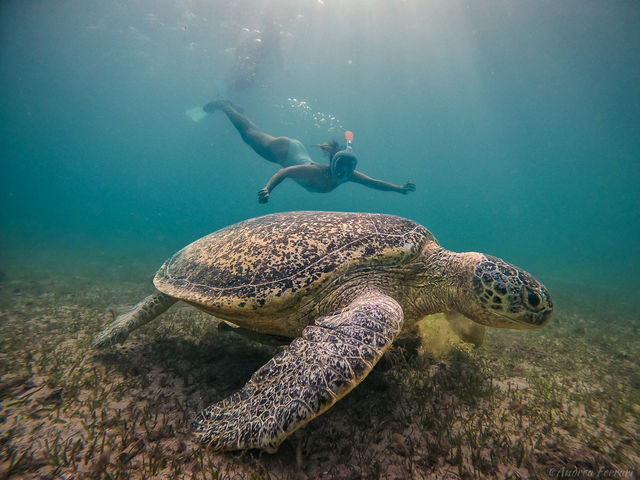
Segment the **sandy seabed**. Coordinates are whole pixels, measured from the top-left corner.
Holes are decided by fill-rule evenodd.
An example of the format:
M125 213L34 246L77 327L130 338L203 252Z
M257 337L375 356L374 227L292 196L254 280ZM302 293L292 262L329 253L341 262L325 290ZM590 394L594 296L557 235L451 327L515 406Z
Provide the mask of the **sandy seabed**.
M181 303L133 334L124 345L100 351L90 349L91 338L119 313L152 291L151 282L132 275L105 278L41 272L3 278L0 284L0 479L145 478L229 479L397 479L638 478L640 458L640 314L608 294L567 286L551 288L557 310L550 325L538 331L488 330L485 344L477 349L456 339L439 316L429 317L420 324L421 338L408 336L398 341L362 384L330 410L290 436L274 455L260 452L214 453L195 443L187 426L197 411L239 389L278 349L217 329L218 320Z

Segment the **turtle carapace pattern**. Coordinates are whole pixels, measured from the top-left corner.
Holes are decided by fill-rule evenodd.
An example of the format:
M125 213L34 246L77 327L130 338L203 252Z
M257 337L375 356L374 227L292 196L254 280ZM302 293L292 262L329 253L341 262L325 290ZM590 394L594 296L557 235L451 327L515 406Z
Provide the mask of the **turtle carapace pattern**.
M277 214L251 219L223 229L196 241L174 255L161 267L154 279L155 286L162 292L193 304L219 317L262 332L293 337L298 336L309 321L295 314L301 301L316 303L315 293L334 279L341 278L347 269L361 271L366 277L372 268L398 265L409 261L419 253L426 242L436 240L423 226L404 218L385 215L338 213L318 215L313 212L293 212L285 215ZM286 319L261 321L256 316L260 311L281 312L294 309ZM248 318L248 326L239 317Z
M375 213L310 212L278 213L251 219L219 230L188 245L165 262L153 279L157 290L117 319L95 338L93 346L102 347L124 341L131 331L151 321L179 300L251 331L294 338L290 345L257 371L242 389L199 413L191 426L200 440L215 450L239 450L258 448L273 452L288 435L325 411L362 381L403 329L428 314L444 312L455 321L455 331L474 332L468 338L480 345L486 326L523 329L539 328L549 321L553 308L548 290L530 274L496 257L475 252L455 253L442 248L426 227L405 218Z

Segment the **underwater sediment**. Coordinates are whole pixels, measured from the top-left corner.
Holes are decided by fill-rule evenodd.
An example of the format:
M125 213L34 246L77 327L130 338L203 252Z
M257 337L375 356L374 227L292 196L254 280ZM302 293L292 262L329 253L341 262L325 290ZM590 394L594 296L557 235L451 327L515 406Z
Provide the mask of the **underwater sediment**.
M640 447L640 342L638 313L603 294L564 287L553 288L557 309L551 324L538 331L489 330L485 344L478 349L458 341L436 315L420 323L424 344L407 339L398 341L366 380L332 409L292 435L273 456L259 452L216 454L195 443L187 425L196 412L240 388L278 349L218 329L216 319L185 305L177 304L156 321L134 332L126 344L102 352L90 349L91 339L120 311L151 291L151 285L120 278L117 282L70 276L27 276L5 278L0 289L0 478L425 478L590 478L637 478Z

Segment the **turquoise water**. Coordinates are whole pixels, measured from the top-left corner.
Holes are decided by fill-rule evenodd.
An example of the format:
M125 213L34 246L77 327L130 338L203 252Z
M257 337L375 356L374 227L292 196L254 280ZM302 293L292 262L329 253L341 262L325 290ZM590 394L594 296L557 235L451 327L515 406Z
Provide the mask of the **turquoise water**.
M640 5L634 1L509 2L505 1L233 1L7 1L0 3L0 225L0 268L10 277L33 267L71 270L138 267L150 275L169 254L207 233L248 217L295 209L385 212L409 217L426 225L446 248L457 251L476 250L499 256L528 270L547 283L636 292L640 262L640 168ZM342 129L353 130L359 171L400 185L411 179L418 188L407 197L347 184L328 194L311 194L289 180L278 186L265 206L257 203L257 193L277 170L246 147L222 113L194 124L183 112L220 95L232 99L267 133L299 138L317 162L325 159L311 144L342 138ZM249 82L233 81L234 56L253 34L275 25L268 48Z

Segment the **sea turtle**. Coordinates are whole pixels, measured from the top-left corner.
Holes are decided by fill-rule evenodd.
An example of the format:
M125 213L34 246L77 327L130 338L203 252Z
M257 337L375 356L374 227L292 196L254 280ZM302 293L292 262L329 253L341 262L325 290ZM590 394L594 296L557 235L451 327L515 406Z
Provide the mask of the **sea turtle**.
M430 313L449 312L460 314L482 331L485 326L531 330L546 325L552 314L552 301L546 288L528 273L500 259L476 252L456 253L443 249L426 227L405 218L381 214L302 211L272 214L240 222L197 240L166 260L153 279L157 291L114 320L92 343L97 348L124 341L131 331L150 321L180 300L243 328L267 334L296 338L258 370L241 390L200 412L191 425L199 440L217 450L238 450L258 448L273 452L287 436L326 410L364 379L404 327Z

